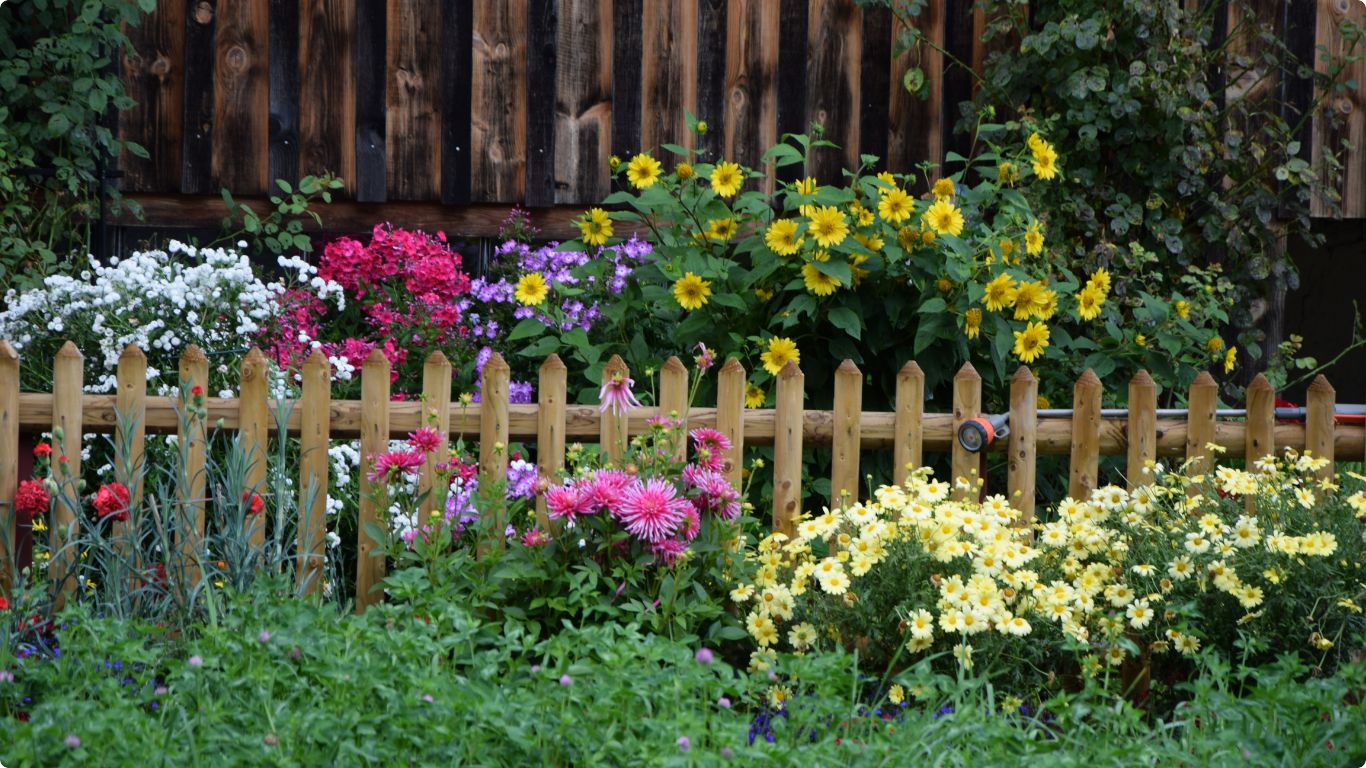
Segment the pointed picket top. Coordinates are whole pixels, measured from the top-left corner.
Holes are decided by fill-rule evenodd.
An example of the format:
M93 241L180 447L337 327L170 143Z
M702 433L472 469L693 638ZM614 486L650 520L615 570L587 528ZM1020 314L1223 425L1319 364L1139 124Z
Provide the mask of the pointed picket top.
M19 358L18 354L7 340L0 339L0 360L18 360Z
M1191 387L1194 388L1217 387L1217 383L1211 374L1207 371L1201 371L1192 382Z
M505 360L501 353L494 351L485 363L484 370L487 371L491 369L496 370L510 370L510 367ZM445 360L445 356L443 354L440 359ZM439 351L434 354L441 354Z
M687 368L677 356L670 356L665 362L662 367L662 371L677 372L682 372L686 373Z
M330 368L330 361L320 348L315 348L308 358L304 361L304 367L315 367Z
M449 360L441 350L435 350L427 356L424 362L426 366L450 366Z
M1083 386L1101 386L1100 380L1091 368L1087 368L1079 378L1075 386L1079 388Z
M779 372L778 379L785 380L803 376L803 373L796 362L789 360Z
M82 361L84 358L78 347L71 340L67 340L54 356L58 358L74 358Z
M389 366L389 361L380 348L376 347L370 351L363 363L363 368L372 367L385 367Z
M922 369L918 365L916 361L912 360L905 364L898 374L898 378L923 378L924 374Z
M191 343L184 350L180 358L181 363L196 363L203 362L207 363L208 359L201 347L196 344Z
M120 361L127 360L135 360L146 361L146 354L134 343L128 343L122 351L119 358Z
M1011 381L1023 384L1028 384L1037 380L1027 365L1021 365L1013 375Z
M837 369L836 373L846 375L862 376L862 372L854 362L851 359L845 358Z
M613 354L609 360L605 365L603 369L604 375L609 374L614 374L619 372L625 374L629 372L628 368L621 357L617 354Z
M1274 392L1274 388L1264 374L1258 373L1247 387L1247 392L1258 391L1263 391Z
M1335 390L1324 374L1318 374L1307 389L1307 393L1325 393L1330 395L1335 394Z
M970 362L965 362L955 375L954 378L955 381L964 380L981 380L980 374L975 369Z
M556 353L552 353L546 357L539 369L541 372L548 371L567 370L567 367Z
M744 367L736 357L732 356L726 360L723 366L719 369L719 373L739 373L744 376L747 373Z
M1146 369L1139 369L1133 376L1130 382L1131 386L1150 387L1157 386L1149 373Z

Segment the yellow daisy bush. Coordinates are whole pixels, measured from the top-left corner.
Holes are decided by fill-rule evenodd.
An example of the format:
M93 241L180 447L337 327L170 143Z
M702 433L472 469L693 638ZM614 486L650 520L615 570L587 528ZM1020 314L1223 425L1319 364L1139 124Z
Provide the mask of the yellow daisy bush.
M1302 509L1292 490L1310 484L1326 461L1290 451L1245 470L1222 467L1202 480L1154 465L1139 488L1101 487L1087 500L1068 499L1027 519L1005 495L988 495L982 501L950 498L947 484L918 468L903 485L879 487L868 500L799 517L793 538L773 533L746 550L731 593L749 634L759 648L800 654L857 646L874 667L897 653L916 655L954 651L946 662L968 664L976 648L1017 655L1026 647L1080 648L1098 669L1124 662L1138 649L1191 657L1209 644L1231 649L1239 631L1253 631L1272 618L1318 638L1332 638L1362 612L1353 596L1366 589L1361 568L1363 533L1353 514L1366 515L1366 494L1358 491L1337 504L1350 513L1327 529L1323 508ZM1192 517L1185 502L1193 488L1206 497L1205 512Z

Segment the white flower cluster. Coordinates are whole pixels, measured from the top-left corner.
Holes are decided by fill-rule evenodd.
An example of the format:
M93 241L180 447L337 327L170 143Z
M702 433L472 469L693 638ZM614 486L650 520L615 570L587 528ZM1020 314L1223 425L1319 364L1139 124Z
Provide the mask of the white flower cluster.
M75 276L55 275L46 279L42 288L19 293L11 290L5 297L6 309L0 313L0 338L9 340L18 350L46 342L74 339L87 356L87 392L114 392L118 359L126 346L134 343L152 358L176 357L192 342L209 351L241 350L278 314L277 296L292 287L307 286L321 299L341 302L341 287L318 277L316 269L299 258L280 258L284 278L266 283L257 276L247 256L236 249L207 248L171 241L165 250L135 252L125 259L112 257L106 265L92 260L90 269ZM163 373L174 376L174 368L164 371L149 365L148 378L163 393L174 387L174 381L159 381Z

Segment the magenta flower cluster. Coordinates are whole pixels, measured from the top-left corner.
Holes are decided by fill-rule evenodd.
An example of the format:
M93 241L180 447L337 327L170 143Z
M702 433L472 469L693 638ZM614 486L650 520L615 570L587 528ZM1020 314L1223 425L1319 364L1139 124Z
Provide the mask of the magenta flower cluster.
M614 468L600 469L550 487L545 494L547 516L565 525L578 523L582 518L603 515L608 516L655 555L657 561L667 566L675 563L699 533L704 515L732 521L742 513L739 494L724 475L725 465L724 453L732 447L726 436L712 429L699 429L691 432L694 460L685 465L678 477L644 477Z

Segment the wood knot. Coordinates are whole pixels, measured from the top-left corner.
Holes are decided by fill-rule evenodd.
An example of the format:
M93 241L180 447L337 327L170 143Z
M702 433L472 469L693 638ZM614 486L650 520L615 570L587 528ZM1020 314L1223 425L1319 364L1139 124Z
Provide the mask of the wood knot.
M507 44L503 42L499 42L494 46L493 53L494 57L498 59L507 59L509 50Z
M417 73L411 70L403 68L397 68L395 72L395 77L398 82L399 86L411 92L419 89L421 84L421 76Z
M164 55L159 52L156 58L148 69L151 73L159 78L164 78L170 72L171 64L170 60Z
M207 25L213 21L214 13L214 6L209 2L202 0L197 3L194 10L194 21L202 25Z
M1343 115L1348 115L1353 111L1354 107L1350 99L1344 97L1337 100L1337 110Z
M235 72L239 73L247 69L249 57L245 48L240 45L233 45L227 50L224 60L227 67Z

